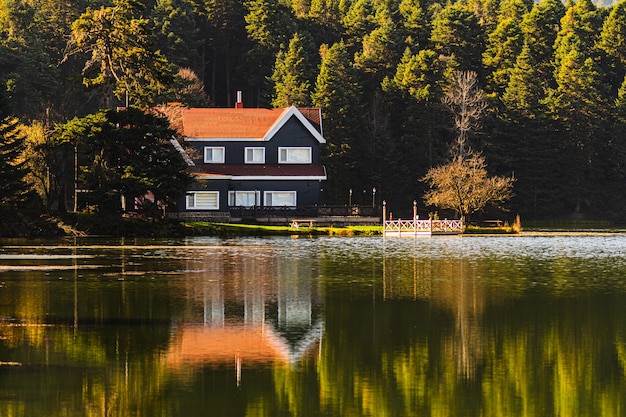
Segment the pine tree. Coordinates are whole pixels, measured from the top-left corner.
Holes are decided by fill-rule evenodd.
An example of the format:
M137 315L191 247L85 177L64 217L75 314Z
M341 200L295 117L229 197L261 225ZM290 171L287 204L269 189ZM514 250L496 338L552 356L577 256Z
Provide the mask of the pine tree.
M387 75L391 76L400 58L402 43L402 34L397 25L392 18L389 9L385 6L381 6L377 11L376 15L378 24L374 30L364 36L361 48L355 55L355 67L367 74L367 78L372 82L371 89L377 89L383 78ZM369 89L370 85L365 87Z
M247 76L250 83L255 88L256 102L252 105L265 106L270 99L271 101L272 89L269 81L272 75L272 67L277 53L288 45L291 38L296 31L295 18L290 9L275 0L250 0L245 3L248 11L245 17L248 38L253 42L253 46L247 51L246 58Z
M540 83L535 81L539 78L538 73L536 60L531 49L526 42L516 60L515 66L511 69L509 78L502 100L506 107L512 109L528 118L537 118L539 111L539 107L544 97L545 92Z
M151 18L156 40L155 42L156 48L162 52L175 66L190 68L195 72L202 70L202 64L198 53L204 40L200 38L199 29L196 22L192 3L188 0L158 0L151 14Z
M490 90L498 94L502 93L508 82L510 74L521 51L524 43L523 34L521 28L521 22L523 17L527 11L525 3L521 0L511 0L502 4L500 15L500 20L494 31L488 34L488 41L486 50L483 59L483 63L491 72L488 77Z
M459 70L479 71L482 67L481 63L484 50L484 32L475 14L461 3L454 3L445 7L442 11L435 15L433 22L433 28L431 36L435 51L449 57L453 56L459 66Z
M154 96L173 78L173 68L163 55L154 47L149 32L149 21L141 16L145 7L136 0L114 0L113 6L100 8L95 10L89 8L72 24L72 36L68 44L69 55L84 54L88 56L83 69L83 81L87 87L97 87L101 89L101 105L105 108L112 108L114 104L113 95L124 103L125 97L130 99L130 103L137 105L153 105Z
M8 111L8 102L4 94L0 99L0 205L7 206L13 206L24 201L29 188L24 179L27 175L26 162L22 156L26 146L25 139L21 134L18 128L18 120L10 115Z
M302 37L296 32L289 43L289 48L285 51L280 51L277 56L272 77L274 84L274 97L272 101L272 107L282 108L290 106L309 106L311 102L311 84L307 78L308 72L311 68Z
M609 81L611 84L611 91L614 97L617 93L623 79L626 74L626 2L622 1L614 6L604 23L598 41L598 48L606 54L608 70L610 76Z
M535 5L522 21L522 28L524 36L524 42L528 48L528 55L532 56L533 65L537 75L533 82L536 86L540 86L543 90L544 96L550 88L555 88L554 73L555 69L554 64L554 51L553 47L557 36L560 25L560 21L565 13L565 8L561 0L543 0Z
M426 6L422 0L401 0L398 10L402 17L402 21L404 32L404 43L410 48L415 51L429 47L429 40L431 29L431 19Z
M324 124L325 128L326 150L325 160L328 171L327 195L329 200L336 203L344 202L344 197L351 186L356 182L358 175L355 171L356 162L358 158L356 144L362 128L360 124L361 92L347 47L341 42L328 47L323 45L321 49L322 59L312 99L314 106L319 107L325 116Z

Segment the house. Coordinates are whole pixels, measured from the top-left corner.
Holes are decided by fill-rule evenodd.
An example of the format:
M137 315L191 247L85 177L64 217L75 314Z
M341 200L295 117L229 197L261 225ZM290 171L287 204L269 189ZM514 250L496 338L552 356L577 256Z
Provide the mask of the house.
M320 202L321 181L327 179L325 167L320 163L320 147L326 142L323 136L321 109L291 107L283 109L244 108L239 97L235 108L180 108L178 127L182 137L180 150L184 150L192 173L196 180L178 204L177 217L187 219L230 220L245 209L282 211L315 206Z

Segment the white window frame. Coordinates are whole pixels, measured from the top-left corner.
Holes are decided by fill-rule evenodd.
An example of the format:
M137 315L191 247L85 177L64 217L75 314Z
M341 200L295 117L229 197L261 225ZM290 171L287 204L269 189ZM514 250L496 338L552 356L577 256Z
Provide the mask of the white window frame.
M264 205L267 207L293 207L297 206L297 191L264 191ZM292 200L293 201L289 202L294 204L275 204L273 200L276 194L288 194L292 195Z
M247 164L265 164L265 147L245 147L244 152L244 162ZM260 151L260 159L255 160L256 155L256 151Z
M209 146L205 146L203 154L205 164L206 163L225 163L225 147ZM209 157L209 151L213 151L217 150L221 151L221 158L215 158L214 154ZM211 152L212 154L215 152Z
M242 191L228 191L228 205L231 207L239 206L244 207L249 207L260 206L260 191L246 191L240 190ZM247 205L237 204L237 194L254 194L254 205Z
M312 164L312 147L278 147L278 163L303 164ZM305 159L301 159L296 156L296 154L303 151L307 151L307 155Z
M219 199L220 201L219 191L190 191L186 193L186 210L219 210ZM201 202L198 197L204 194L206 196L210 195L214 195L215 203L210 205L201 205Z

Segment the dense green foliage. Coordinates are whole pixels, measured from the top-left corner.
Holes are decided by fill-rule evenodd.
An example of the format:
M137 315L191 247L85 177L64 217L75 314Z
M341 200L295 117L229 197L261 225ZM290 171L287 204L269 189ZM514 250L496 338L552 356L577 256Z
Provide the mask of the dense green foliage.
M121 111L106 110L80 118L76 118L65 124L59 126L53 134L53 140L59 144L68 141L77 148L78 168L77 179L88 191L84 199L101 213L108 214L119 213L123 210L137 212L147 217L159 217L166 205L174 203L178 197L184 194L185 188L191 181L191 177L187 172L187 163L171 143L174 133L166 119L145 113L137 109L133 108Z
M346 204L352 189L351 202L370 206L374 187L378 204L384 198L393 210L410 209L412 200L421 201L427 185L419 181L431 167L446 163L457 139L452 116L441 102L457 71L475 71L489 106L480 129L469 134L467 146L485 155L491 175L515 176L516 181L510 210L528 220L553 217L622 218L626 198L626 1L607 8L585 0L564 4L557 0L460 0L456 2L429 0L112 0L51 1L12 0L0 2L0 79L6 82L16 117L26 125L50 126L120 105L150 106L176 100L194 106L207 104L232 107L237 90L243 91L246 107L296 104L320 106L324 114L324 133L328 141L324 156L330 178L323 191L324 204Z

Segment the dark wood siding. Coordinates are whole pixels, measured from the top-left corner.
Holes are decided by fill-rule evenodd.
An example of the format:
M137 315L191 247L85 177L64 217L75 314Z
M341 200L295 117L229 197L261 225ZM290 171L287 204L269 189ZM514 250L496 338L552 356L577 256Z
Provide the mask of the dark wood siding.
M225 147L225 164L241 164L245 163L245 159L244 152L246 147L265 147L265 164L278 164L278 147L312 147L312 164L320 164L320 144L296 117L292 116L275 135L270 141L194 141L186 142L186 145L196 150L198 157L194 160L198 164L204 163L204 147Z

